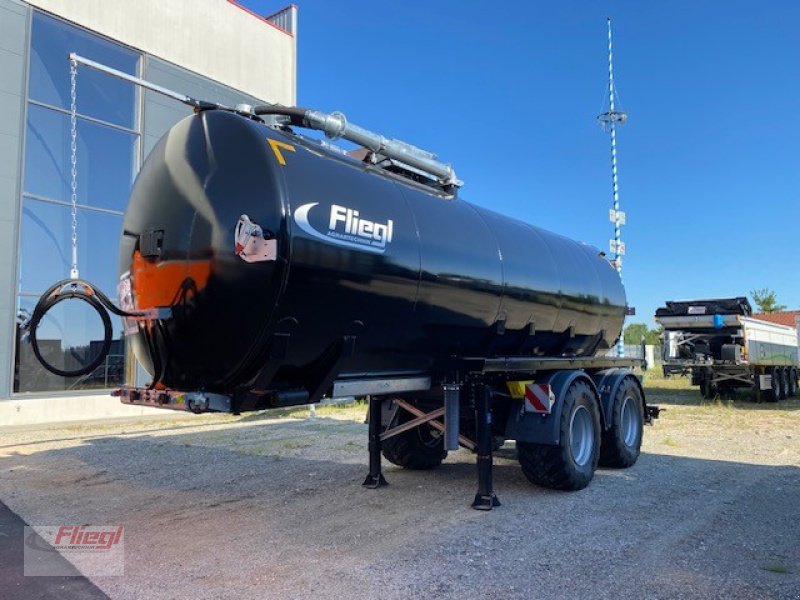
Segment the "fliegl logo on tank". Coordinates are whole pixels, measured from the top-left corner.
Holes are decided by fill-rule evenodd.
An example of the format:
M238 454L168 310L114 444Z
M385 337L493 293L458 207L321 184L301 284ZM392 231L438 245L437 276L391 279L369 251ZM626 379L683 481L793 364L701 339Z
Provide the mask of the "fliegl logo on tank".
M294 211L294 220L303 231L315 238L341 246L377 253L384 253L388 244L392 242L394 225L393 220L389 219L385 222L373 221L362 217L358 210L335 204L330 205L330 211L327 217L327 231L323 231L317 228L309 221L310 213L320 203L314 202L302 205ZM321 216L315 215L315 220L319 221Z

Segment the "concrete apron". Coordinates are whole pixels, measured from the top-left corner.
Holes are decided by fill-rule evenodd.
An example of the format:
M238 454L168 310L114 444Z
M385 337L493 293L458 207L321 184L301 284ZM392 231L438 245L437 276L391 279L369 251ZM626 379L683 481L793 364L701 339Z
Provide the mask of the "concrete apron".
M99 395L72 395L66 396L32 397L20 396L9 399L0 399L0 427L7 426L33 425L60 422L95 420L124 417L134 417L159 414L166 416L174 412L155 408L124 405L118 399L107 394Z

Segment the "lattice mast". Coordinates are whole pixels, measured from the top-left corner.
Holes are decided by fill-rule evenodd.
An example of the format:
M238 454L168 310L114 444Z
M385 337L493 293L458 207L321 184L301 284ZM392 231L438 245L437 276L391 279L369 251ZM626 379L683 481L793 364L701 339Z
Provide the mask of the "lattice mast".
M621 226L625 224L625 213L620 210L616 142L616 129L627 121L628 114L617 109L618 95L614 82L613 59L612 28L611 18L607 18L608 32L608 72L609 76L608 91L608 110L596 117L604 131L610 133L611 147L612 197L612 207L609 213L610 219L614 226L614 238L610 240L610 250L614 256L613 263L618 273L622 275L622 257L625 253L625 245L621 238ZM621 336L617 349L618 356L624 356L624 342Z

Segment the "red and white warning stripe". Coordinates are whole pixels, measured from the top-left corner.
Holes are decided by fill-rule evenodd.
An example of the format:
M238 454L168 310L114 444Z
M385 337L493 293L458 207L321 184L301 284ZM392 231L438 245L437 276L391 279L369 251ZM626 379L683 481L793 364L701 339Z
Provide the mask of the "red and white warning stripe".
M555 401L555 396L549 384L543 384L532 383L525 386L525 411L532 412L550 414Z

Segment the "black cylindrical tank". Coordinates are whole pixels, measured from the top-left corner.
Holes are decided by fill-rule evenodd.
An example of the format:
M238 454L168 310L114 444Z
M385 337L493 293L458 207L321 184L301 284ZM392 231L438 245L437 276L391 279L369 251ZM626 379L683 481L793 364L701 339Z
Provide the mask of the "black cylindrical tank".
M624 319L625 295L618 273L595 248L436 192L431 188L326 149L313 142L232 113L216 110L202 112L177 123L158 143L136 178L124 222L120 264L123 286L130 282L135 308L172 307L171 316L130 330L137 358L161 383L172 388L230 392L248 387L268 361L281 363L269 376L275 386L300 379L336 354L344 336L355 336L354 351L340 365L341 375L437 372L450 356L585 356L604 352L616 342Z

